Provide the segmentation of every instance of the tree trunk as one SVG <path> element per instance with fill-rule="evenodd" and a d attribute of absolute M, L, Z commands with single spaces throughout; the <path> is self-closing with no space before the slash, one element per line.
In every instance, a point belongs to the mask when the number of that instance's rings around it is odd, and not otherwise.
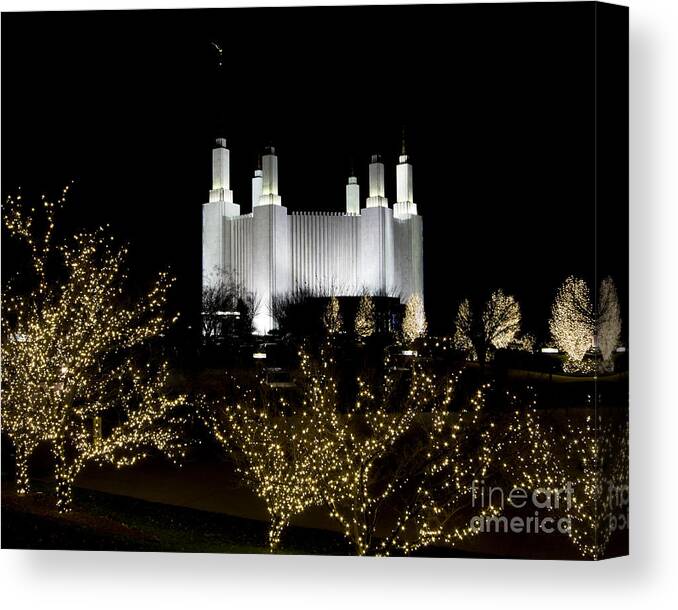
<path fill-rule="evenodd" d="M 57 507 L 58 511 L 63 513 L 68 512 L 72 509 L 73 499 L 72 481 L 68 472 L 68 470 L 62 471 L 57 468 L 56 477 L 56 485 Z"/>
<path fill-rule="evenodd" d="M 271 553 L 276 552 L 280 545 L 282 534 L 289 522 L 289 517 L 285 517 L 278 515 L 271 515 L 270 525 L 268 534 L 269 540 L 269 549 Z"/>
<path fill-rule="evenodd" d="M 15 447 L 16 473 L 16 485 L 17 493 L 21 495 L 27 494 L 30 490 L 29 460 L 32 452 L 25 443 L 17 443 Z"/>
<path fill-rule="evenodd" d="M 68 465 L 63 447 L 54 447 L 57 507 L 58 511 L 63 513 L 72 510 L 73 498 L 74 469 Z"/>

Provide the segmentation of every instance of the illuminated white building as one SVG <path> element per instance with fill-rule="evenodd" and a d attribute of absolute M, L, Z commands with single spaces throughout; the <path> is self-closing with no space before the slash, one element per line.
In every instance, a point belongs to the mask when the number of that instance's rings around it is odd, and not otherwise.
<path fill-rule="evenodd" d="M 278 158 L 271 146 L 262 157 L 261 169 L 256 170 L 252 179 L 252 213 L 241 214 L 240 207 L 234 200 L 230 182 L 230 152 L 224 139 L 219 138 L 212 153 L 213 181 L 208 203 L 203 205 L 202 259 L 203 287 L 216 286 L 229 275 L 245 290 L 254 294 L 260 305 L 254 320 L 255 332 L 264 334 L 276 326 L 271 313 L 274 296 L 301 290 L 317 295 L 353 296 L 362 294 L 398 296 L 404 304 L 412 293 L 423 294 L 423 250 L 422 221 L 413 198 L 412 166 L 403 147 L 396 169 L 397 201 L 390 209 L 385 193 L 385 168 L 379 157 L 374 155 L 369 166 L 369 189 L 365 207 L 361 207 L 357 177 L 349 177 L 346 186 L 346 212 L 288 212 L 278 191 Z"/>

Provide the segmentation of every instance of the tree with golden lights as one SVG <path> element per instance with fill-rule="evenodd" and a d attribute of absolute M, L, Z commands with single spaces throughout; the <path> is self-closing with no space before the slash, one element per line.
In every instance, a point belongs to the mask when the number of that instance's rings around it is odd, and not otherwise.
<path fill-rule="evenodd" d="M 393 370 L 387 358 L 383 375 L 375 373 L 356 379 L 357 393 L 351 398 L 342 390 L 332 342 L 326 341 L 315 358 L 305 349 L 300 351 L 300 368 L 297 380 L 299 393 L 291 400 L 267 387 L 263 379 L 254 387 L 242 387 L 235 382 L 226 409 L 213 411 L 206 419 L 214 434 L 235 459 L 237 468 L 250 488 L 265 502 L 270 518 L 269 541 L 271 550 L 277 549 L 283 532 L 292 517 L 314 506 L 324 506 L 359 555 L 407 554 L 430 545 L 455 545 L 475 533 L 469 524 L 473 481 L 490 480 L 501 468 L 503 426 L 496 422 L 485 406 L 486 385 L 459 409 L 449 409 L 458 376 L 439 377 L 416 360 L 409 371 Z M 502 508 L 490 505 L 476 510 L 476 514 L 495 515 Z"/>
<path fill-rule="evenodd" d="M 475 314 L 468 299 L 464 299 L 460 304 L 457 314 L 455 328 L 454 342 L 456 349 L 470 354 L 472 359 L 477 359 L 482 365 L 490 358 L 494 350 L 503 349 L 516 342 L 519 336 L 521 325 L 521 312 L 519 304 L 514 296 L 505 294 L 503 290 L 499 289 L 492 292 L 482 311 L 479 315 Z"/>
<path fill-rule="evenodd" d="M 422 296 L 418 293 L 414 293 L 408 298 L 405 309 L 405 312 L 402 324 L 402 331 L 403 339 L 406 343 L 410 343 L 425 335 L 427 330 L 427 323 Z"/>
<path fill-rule="evenodd" d="M 467 353 L 473 360 L 477 360 L 477 353 L 475 349 L 473 339 L 475 335 L 474 318 L 469 299 L 463 299 L 459 305 L 455 321 L 455 331 L 453 341 L 455 349 Z"/>
<path fill-rule="evenodd" d="M 340 310 L 340 306 L 338 298 L 336 296 L 332 296 L 329 300 L 323 316 L 323 323 L 327 334 L 332 335 L 340 333 L 343 327 L 343 322 Z"/>
<path fill-rule="evenodd" d="M 408 372 L 393 373 L 387 358 L 384 375 L 370 380 L 359 378 L 357 395 L 353 403 L 342 402 L 337 397 L 333 356 L 329 350 L 314 364 L 308 360 L 309 374 L 318 393 L 326 398 L 318 408 L 311 408 L 314 428 L 325 449 L 317 460 L 317 486 L 331 517 L 335 519 L 358 555 L 408 554 L 431 545 L 454 546 L 476 534 L 469 517 L 498 515 L 504 507 L 489 504 L 480 508 L 472 505 L 473 483 L 511 476 L 503 462 L 512 455 L 506 423 L 486 409 L 486 394 L 491 388 L 487 383 L 455 409 L 450 408 L 459 375 L 439 376 L 416 360 Z M 525 412 L 517 409 L 512 419 L 522 420 Z"/>
<path fill-rule="evenodd" d="M 254 387 L 243 387 L 231 378 L 232 400 L 228 400 L 224 406 L 215 410 L 212 405 L 206 404 L 203 410 L 203 420 L 217 440 L 229 454 L 234 461 L 236 469 L 245 483 L 265 504 L 269 517 L 268 543 L 272 553 L 279 547 L 283 533 L 294 516 L 302 513 L 310 506 L 321 503 L 317 490 L 316 461 L 322 448 L 311 420 L 303 409 L 296 409 L 282 398 L 271 395 L 263 379 L 259 379 Z"/>
<path fill-rule="evenodd" d="M 561 424 L 550 421 L 536 409 L 529 409 L 511 423 L 505 446 L 512 448 L 513 459 L 505 460 L 507 469 L 517 484 L 531 493 L 535 490 L 572 490 L 569 494 L 562 493 L 560 505 L 547 508 L 556 517 L 566 517 L 569 523 L 568 537 L 583 558 L 599 559 L 604 556 L 616 527 L 628 528 L 628 490 L 629 478 L 628 445 L 628 422 L 605 420 L 600 416 L 574 417 Z"/>
<path fill-rule="evenodd" d="M 601 355 L 603 368 L 610 370 L 613 368 L 612 356 L 620 343 L 622 323 L 621 318 L 621 309 L 619 303 L 616 286 L 611 277 L 606 277 L 601 283 L 599 292 L 597 325 L 596 326 L 597 344 Z"/>
<path fill-rule="evenodd" d="M 155 449 L 175 459 L 186 447 L 179 434 L 183 418 L 177 415 L 177 407 L 186 401 L 183 395 L 171 396 L 168 390 L 169 365 L 160 358 L 153 362 L 148 352 L 173 322 L 164 313 L 167 292 L 173 280 L 163 272 L 145 296 L 133 301 L 126 295 L 126 248 L 116 248 L 104 229 L 78 234 L 55 245 L 53 238 L 56 211 L 63 203 L 63 196 L 55 205 L 44 198 L 39 210 L 23 205 L 20 198 L 7 200 L 4 221 L 9 233 L 27 247 L 32 275 L 7 287 L 3 301 L 2 332 L 2 400 L 3 427 L 17 447 L 18 489 L 26 490 L 29 451 L 44 441 L 50 444 L 54 457 L 58 509 L 65 511 L 71 507 L 73 483 L 87 463 L 130 465 Z"/>
<path fill-rule="evenodd" d="M 360 299 L 355 319 L 355 329 L 356 335 L 362 339 L 365 339 L 375 333 L 375 311 L 374 302 L 371 296 L 363 294 Z"/>
<path fill-rule="evenodd" d="M 564 367 L 566 371 L 589 371 L 596 367 L 591 363 L 587 365 L 584 357 L 596 345 L 602 358 L 601 368 L 606 371 L 612 368 L 612 357 L 620 342 L 622 321 L 616 286 L 610 277 L 603 279 L 600 285 L 598 302 L 593 306 L 588 285 L 583 279 L 570 275 L 558 290 L 551 311 L 549 326 L 553 339 L 559 350 L 565 353 L 567 357 Z"/>
<path fill-rule="evenodd" d="M 371 383 L 362 378 L 357 379 L 357 396 L 350 402 L 341 401 L 337 392 L 336 372 L 332 353 L 326 348 L 319 362 L 313 362 L 305 356 L 306 377 L 310 382 L 318 398 L 305 406 L 310 409 L 316 434 L 320 437 L 323 450 L 316 464 L 317 485 L 324 504 L 358 555 L 379 553 L 377 533 L 386 504 L 395 498 L 401 486 L 413 473 L 413 468 L 422 449 L 420 445 L 403 454 L 402 449 L 408 435 L 412 433 L 416 418 L 432 396 L 427 395 L 425 386 L 413 381 L 403 401 L 395 408 L 392 404 L 397 384 L 388 374 L 380 382 Z"/>
<path fill-rule="evenodd" d="M 490 503 L 484 506 L 474 506 L 474 484 L 494 480 L 501 470 L 500 428 L 486 411 L 485 395 L 490 385 L 484 385 L 458 410 L 448 411 L 454 384 L 447 385 L 447 395 L 432 402 L 430 416 L 423 419 L 424 445 L 424 459 L 405 494 L 405 499 L 394 525 L 380 543 L 380 552 L 388 555 L 396 552 L 408 554 L 429 546 L 455 546 L 478 533 L 471 521 L 472 516 L 484 518 L 499 515 L 504 508 Z"/>
<path fill-rule="evenodd" d="M 594 339 L 595 319 L 588 286 L 584 280 L 570 275 L 557 291 L 551 310 L 551 317 L 549 321 L 549 327 L 553 340 L 560 351 L 565 353 L 567 357 L 566 368 L 574 370 L 581 365 L 587 352 L 592 348 Z"/>

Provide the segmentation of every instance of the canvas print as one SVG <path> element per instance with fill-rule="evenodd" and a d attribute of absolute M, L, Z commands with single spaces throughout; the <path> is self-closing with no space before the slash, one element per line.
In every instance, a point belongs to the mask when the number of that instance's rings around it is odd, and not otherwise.
<path fill-rule="evenodd" d="M 593 560 L 628 554 L 628 10 L 615 5 L 583 3 L 546 3 L 7 13 L 2 14 L 2 548 Z"/>

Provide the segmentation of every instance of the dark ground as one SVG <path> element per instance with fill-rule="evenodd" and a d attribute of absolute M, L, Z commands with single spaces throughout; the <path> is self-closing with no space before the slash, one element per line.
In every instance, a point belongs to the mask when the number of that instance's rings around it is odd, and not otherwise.
<path fill-rule="evenodd" d="M 76 507 L 69 515 L 59 515 L 54 508 L 54 498 L 46 491 L 36 491 L 24 497 L 3 488 L 2 498 L 2 548 L 46 550 L 80 550 L 162 552 L 240 553 L 258 554 L 267 552 L 267 522 L 158 503 L 78 488 L 75 492 Z M 292 526 L 285 532 L 279 553 L 285 554 L 352 555 L 351 547 L 340 534 L 309 527 Z M 426 556 L 455 557 L 483 557 L 475 553 L 440 548 L 430 550 Z"/>

